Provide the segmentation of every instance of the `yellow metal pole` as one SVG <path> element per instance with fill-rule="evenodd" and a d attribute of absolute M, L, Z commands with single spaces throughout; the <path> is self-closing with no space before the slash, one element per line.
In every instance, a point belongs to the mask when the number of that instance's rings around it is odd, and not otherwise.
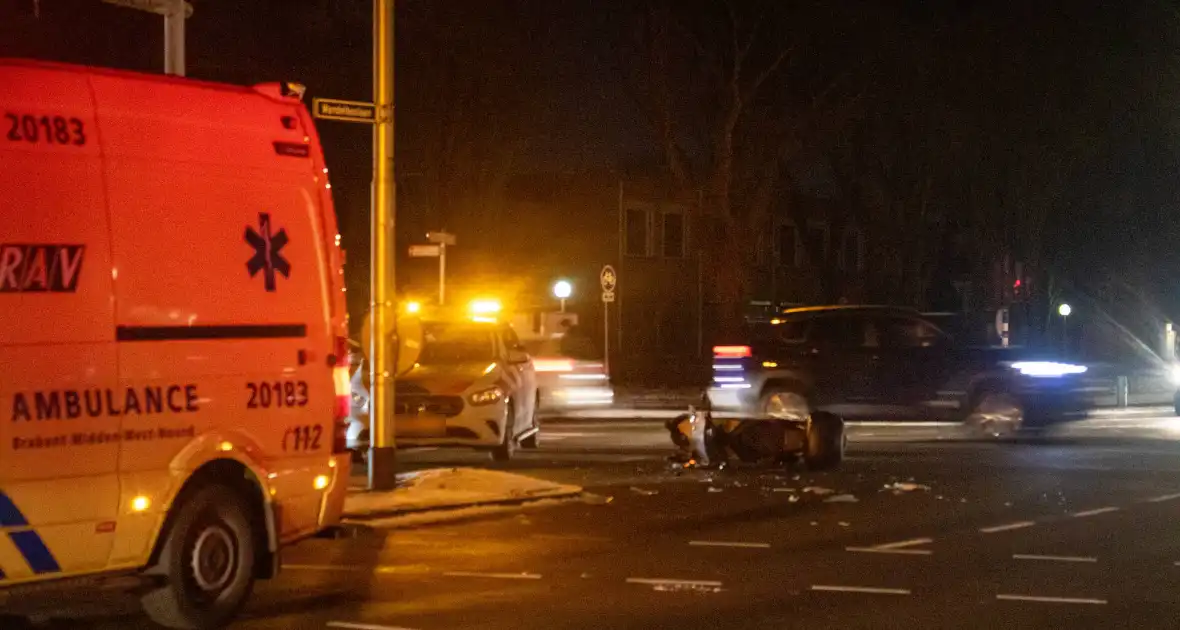
<path fill-rule="evenodd" d="M 397 314 L 393 302 L 395 270 L 393 257 L 396 188 L 394 168 L 394 0 L 374 0 L 373 24 L 374 48 L 373 88 L 376 111 L 373 138 L 373 205 L 371 211 L 371 366 L 369 490 L 388 490 L 395 488 L 394 373 L 394 350 L 391 332 Z"/>

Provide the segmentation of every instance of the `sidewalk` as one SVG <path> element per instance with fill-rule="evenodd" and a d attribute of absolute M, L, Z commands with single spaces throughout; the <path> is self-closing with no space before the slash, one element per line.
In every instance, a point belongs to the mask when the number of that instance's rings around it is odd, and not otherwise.
<path fill-rule="evenodd" d="M 476 510 L 517 506 L 544 500 L 571 498 L 582 494 L 582 487 L 560 484 L 525 476 L 491 470 L 468 468 L 446 468 L 422 470 L 398 475 L 398 488 L 385 492 L 369 492 L 361 486 L 352 487 L 345 503 L 344 518 L 350 523 L 379 527 L 393 526 L 401 524 L 421 524 L 449 519 L 455 516 L 473 516 Z"/>

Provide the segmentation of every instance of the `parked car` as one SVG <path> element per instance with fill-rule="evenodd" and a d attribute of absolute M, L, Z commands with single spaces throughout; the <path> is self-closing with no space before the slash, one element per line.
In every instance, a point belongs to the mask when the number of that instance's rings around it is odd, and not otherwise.
<path fill-rule="evenodd" d="M 413 367 L 395 379 L 395 434 L 397 447 L 442 446 L 470 447 L 489 450 L 497 460 L 509 460 L 518 447 L 537 448 L 539 441 L 540 426 L 537 417 L 537 381 L 532 361 L 509 324 L 452 319 L 422 322 L 421 353 Z M 352 374 L 352 414 L 347 436 L 350 448 L 357 452 L 368 448 L 370 399 L 363 358 Z"/>
<path fill-rule="evenodd" d="M 970 347 L 960 343 L 918 313 L 909 309 L 865 306 L 832 306 L 792 309 L 767 322 L 750 324 L 745 344 L 715 347 L 710 403 L 714 410 L 747 417 L 802 418 L 814 411 L 831 412 L 850 419 L 949 420 L 968 422 L 986 434 L 1008 433 L 1023 428 L 1040 427 L 1081 416 L 1085 406 L 1081 376 L 1087 367 L 1034 356 L 1019 348 Z"/>

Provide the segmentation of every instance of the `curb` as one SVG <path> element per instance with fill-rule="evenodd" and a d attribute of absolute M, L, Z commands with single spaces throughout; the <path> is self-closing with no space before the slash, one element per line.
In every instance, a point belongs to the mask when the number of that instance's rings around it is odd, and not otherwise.
<path fill-rule="evenodd" d="M 462 509 L 481 507 L 506 507 L 523 505 L 544 500 L 572 498 L 582 495 L 585 491 L 581 488 L 576 489 L 548 491 L 523 497 L 516 497 L 478 501 L 458 502 L 447 504 L 375 511 L 352 515 L 345 513 L 342 518 L 342 524 L 363 525 L 368 522 L 404 516 L 434 513 L 444 513 Z"/>

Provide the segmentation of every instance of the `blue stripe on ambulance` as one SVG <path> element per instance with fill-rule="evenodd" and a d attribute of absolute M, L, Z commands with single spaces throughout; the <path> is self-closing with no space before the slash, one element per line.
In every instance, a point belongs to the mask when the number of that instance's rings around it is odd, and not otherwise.
<path fill-rule="evenodd" d="M 54 573 L 62 571 L 60 566 L 49 549 L 36 531 L 29 529 L 21 531 L 9 532 L 8 536 L 27 562 L 30 569 L 37 574 Z M 28 521 L 12 500 L 4 493 L 0 491 L 0 527 L 28 527 Z M 6 579 L 4 571 L 0 567 L 0 580 Z"/>

